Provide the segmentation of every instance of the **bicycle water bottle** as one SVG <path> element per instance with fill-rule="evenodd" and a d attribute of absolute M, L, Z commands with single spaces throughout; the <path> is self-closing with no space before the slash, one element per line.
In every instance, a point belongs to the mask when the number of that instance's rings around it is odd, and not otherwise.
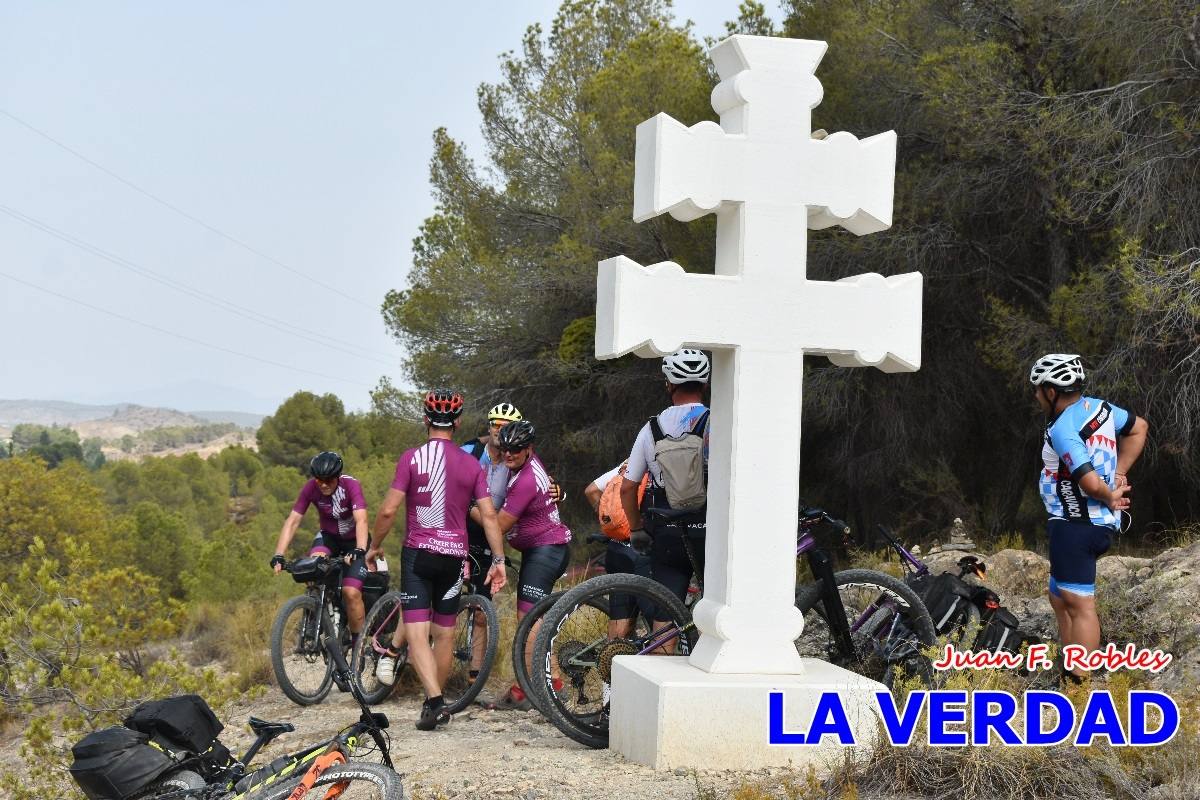
<path fill-rule="evenodd" d="M 332 623 L 332 633 L 335 638 L 340 635 L 341 621 L 341 614 L 339 609 L 335 606 L 331 605 L 330 612 L 330 616 Z"/>

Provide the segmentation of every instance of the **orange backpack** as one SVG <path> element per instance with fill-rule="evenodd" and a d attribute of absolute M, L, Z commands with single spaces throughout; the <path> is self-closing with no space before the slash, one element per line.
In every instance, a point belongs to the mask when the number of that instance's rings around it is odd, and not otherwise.
<path fill-rule="evenodd" d="M 598 508 L 598 515 L 602 533 L 609 538 L 619 541 L 628 541 L 630 537 L 630 527 L 621 501 L 620 490 L 628 463 L 622 465 L 618 474 L 609 481 L 602 493 Z M 638 487 L 638 504 L 640 508 L 649 477 L 648 472 L 642 479 Z"/>

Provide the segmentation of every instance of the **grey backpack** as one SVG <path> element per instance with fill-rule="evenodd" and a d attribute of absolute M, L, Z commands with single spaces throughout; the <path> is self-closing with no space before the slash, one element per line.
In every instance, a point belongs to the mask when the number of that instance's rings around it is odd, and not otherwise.
<path fill-rule="evenodd" d="M 667 501 L 673 510 L 698 510 L 705 507 L 707 499 L 707 469 L 704 458 L 704 440 L 709 414 L 707 409 L 691 429 L 676 437 L 665 436 L 656 416 L 649 420 L 654 441 L 654 451 Z"/>

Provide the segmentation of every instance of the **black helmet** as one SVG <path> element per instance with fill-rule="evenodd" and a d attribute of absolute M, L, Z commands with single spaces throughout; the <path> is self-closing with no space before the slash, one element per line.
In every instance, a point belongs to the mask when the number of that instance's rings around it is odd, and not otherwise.
<path fill-rule="evenodd" d="M 462 413 L 464 402 L 460 393 L 444 388 L 430 390 L 426 395 L 424 402 L 424 413 L 433 427 L 452 427 L 455 420 L 459 418 Z"/>
<path fill-rule="evenodd" d="M 340 476 L 343 470 L 343 459 L 338 453 L 330 451 L 323 451 L 315 456 L 310 463 L 310 472 L 314 478 L 328 479 Z"/>
<path fill-rule="evenodd" d="M 528 420 L 524 419 L 507 424 L 500 430 L 498 446 L 502 450 L 520 450 L 533 444 L 535 440 L 535 430 L 533 424 Z"/>

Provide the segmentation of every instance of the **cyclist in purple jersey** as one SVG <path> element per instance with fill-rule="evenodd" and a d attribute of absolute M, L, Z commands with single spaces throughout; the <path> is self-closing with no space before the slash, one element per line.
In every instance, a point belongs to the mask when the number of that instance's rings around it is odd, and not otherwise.
<path fill-rule="evenodd" d="M 393 682 L 398 647 L 407 639 L 411 661 L 427 694 L 416 728 L 430 731 L 449 719 L 443 709 L 442 686 L 449 672 L 453 655 L 455 623 L 467 549 L 466 519 L 473 500 L 491 550 L 502 555 L 494 558 L 485 580 L 496 592 L 506 584 L 501 534 L 484 476 L 477 461 L 454 444 L 451 438 L 462 411 L 463 402 L 460 394 L 440 389 L 429 392 L 425 399 L 425 422 L 430 439 L 423 445 L 406 451 L 398 462 L 394 480 L 385 497 L 374 526 L 375 543 L 368 556 L 377 556 L 402 503 L 406 508 L 407 529 L 401 557 L 401 599 L 403 625 L 397 628 L 389 650 L 378 663 L 376 675 L 385 685 Z"/>
<path fill-rule="evenodd" d="M 365 616 L 362 589 L 369 567 L 365 556 L 369 543 L 366 503 L 359 480 L 342 474 L 343 460 L 337 453 L 325 451 L 314 457 L 310 463 L 311 480 L 304 485 L 280 532 L 271 565 L 276 575 L 281 571 L 285 553 L 290 545 L 309 506 L 316 505 L 318 512 L 319 532 L 309 551 L 309 555 L 347 558 L 348 568 L 342 572 L 341 589 L 350 631 L 355 637 L 361 632 Z"/>
<path fill-rule="evenodd" d="M 571 539 L 571 532 L 560 520 L 558 510 L 551 493 L 551 481 L 542 463 L 532 451 L 536 433 L 531 422 L 524 420 L 506 425 L 500 432 L 499 446 L 504 455 L 505 464 L 511 473 L 504 505 L 499 513 L 499 528 L 505 535 L 510 546 L 522 553 L 522 560 L 518 580 L 517 616 L 519 622 L 537 602 L 551 593 L 555 582 L 564 574 L 569 562 L 568 543 Z M 499 707 L 526 708 L 528 702 L 519 686 L 514 685 L 500 702 Z M 538 626 L 534 625 L 530 637 L 536 636 Z M 531 657 L 532 645 L 527 648 L 527 659 Z"/>

